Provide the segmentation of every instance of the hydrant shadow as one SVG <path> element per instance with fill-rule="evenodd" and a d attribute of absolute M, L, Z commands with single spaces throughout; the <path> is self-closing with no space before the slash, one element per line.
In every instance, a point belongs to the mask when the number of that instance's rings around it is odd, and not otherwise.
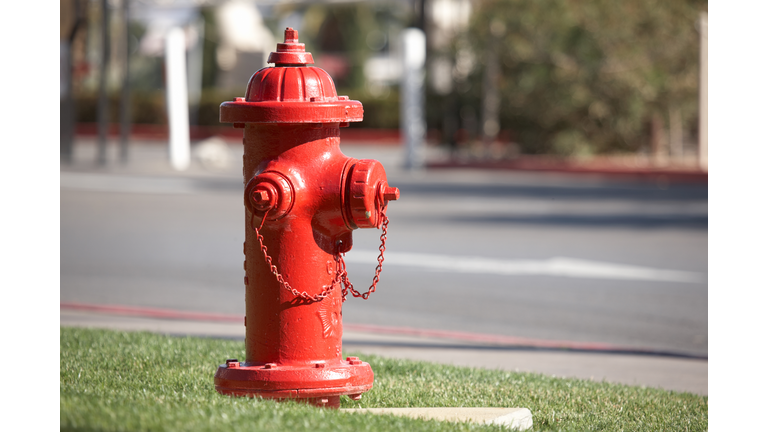
<path fill-rule="evenodd" d="M 309 305 L 322 302 L 322 300 L 318 302 L 311 299 L 304 299 L 299 297 L 295 297 L 290 301 L 282 302 L 280 305 L 280 310 L 282 311 L 294 307 Z"/>

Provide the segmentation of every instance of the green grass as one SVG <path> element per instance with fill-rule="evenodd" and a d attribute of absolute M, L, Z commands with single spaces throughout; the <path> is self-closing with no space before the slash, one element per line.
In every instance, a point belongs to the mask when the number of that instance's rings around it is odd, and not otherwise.
<path fill-rule="evenodd" d="M 215 392 L 212 379 L 217 366 L 228 358 L 244 358 L 243 342 L 200 338 L 169 337 L 148 333 L 62 328 L 60 334 L 60 426 L 62 430 L 117 431 L 121 430 L 260 431 L 378 431 L 503 430 L 498 427 L 416 420 L 392 416 L 361 415 L 317 408 L 295 403 L 278 403 L 267 400 L 225 397 Z M 342 396 L 342 407 L 433 407 L 472 406 L 525 407 L 533 411 L 534 430 L 683 431 L 707 431 L 708 397 L 683 393 L 571 379 L 554 378 L 536 374 L 475 369 L 404 360 L 395 360 L 356 354 L 372 366 L 375 376 L 375 386 L 356 403 Z"/>

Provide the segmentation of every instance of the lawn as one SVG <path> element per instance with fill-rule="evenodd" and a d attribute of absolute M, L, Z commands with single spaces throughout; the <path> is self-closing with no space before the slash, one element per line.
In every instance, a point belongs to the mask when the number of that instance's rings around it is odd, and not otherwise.
<path fill-rule="evenodd" d="M 133 431 L 137 430 L 254 431 L 377 431 L 504 430 L 499 427 L 417 420 L 391 416 L 363 415 L 313 407 L 295 403 L 278 403 L 267 400 L 221 396 L 214 391 L 213 376 L 218 365 L 228 358 L 244 358 L 244 343 L 236 341 L 189 337 L 172 337 L 148 333 L 69 328 L 60 328 L 60 430 Z M 356 402 L 342 396 L 342 408 L 367 407 L 526 407 L 533 413 L 533 431 L 559 430 L 654 431 L 703 431 L 708 429 L 708 400 L 706 396 L 574 379 L 566 379 L 534 374 L 466 368 L 348 353 L 369 362 L 375 374 L 374 388 Z"/>

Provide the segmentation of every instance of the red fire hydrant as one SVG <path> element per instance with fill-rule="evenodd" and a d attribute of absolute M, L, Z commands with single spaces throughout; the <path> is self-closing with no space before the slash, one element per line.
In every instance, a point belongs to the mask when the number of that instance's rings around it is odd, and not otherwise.
<path fill-rule="evenodd" d="M 342 358 L 342 303 L 350 293 L 356 297 L 367 298 L 376 288 L 383 261 L 388 222 L 386 211 L 388 201 L 399 199 L 399 189 L 388 186 L 384 168 L 379 161 L 350 159 L 340 151 L 340 128 L 363 118 L 362 103 L 337 94 L 331 77 L 321 68 L 306 66 L 315 62 L 299 41 L 297 31 L 287 28 L 284 40 L 267 60 L 276 65 L 258 70 L 248 82 L 245 97 L 221 104 L 220 120 L 244 129 L 245 238 L 244 253 L 246 316 L 245 361 L 229 360 L 218 368 L 214 381 L 218 393 L 236 396 L 255 396 L 278 399 L 302 399 L 316 405 L 338 408 L 341 394 L 357 400 L 372 387 L 374 377 L 370 365 L 354 357 Z M 373 283 L 367 292 L 359 293 L 349 282 L 342 255 L 352 248 L 352 231 L 357 228 L 382 228 L 381 247 Z"/>

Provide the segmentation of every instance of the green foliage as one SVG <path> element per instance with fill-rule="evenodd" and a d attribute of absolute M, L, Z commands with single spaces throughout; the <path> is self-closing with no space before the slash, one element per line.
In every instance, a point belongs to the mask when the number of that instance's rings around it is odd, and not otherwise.
<path fill-rule="evenodd" d="M 130 116 L 132 124 L 142 124 L 163 125 L 167 124 L 167 116 L 166 95 L 164 90 L 157 90 L 147 91 L 132 91 L 130 102 Z M 198 105 L 190 108 L 191 113 L 190 120 L 191 124 L 205 126 L 229 126 L 219 122 L 219 107 L 222 102 L 230 101 L 237 96 L 243 96 L 245 92 L 245 84 L 240 92 L 228 90 L 223 91 L 215 88 L 205 89 L 201 92 L 201 97 Z M 97 93 L 83 93 L 78 95 L 76 99 L 77 121 L 85 123 L 97 123 L 98 97 Z M 120 94 L 113 93 L 108 96 L 108 113 L 110 122 L 117 124 L 120 120 Z"/>
<path fill-rule="evenodd" d="M 165 93 L 162 89 L 153 91 L 136 91 L 132 92 L 130 103 L 130 114 L 132 123 L 141 124 L 167 124 L 167 113 Z M 76 95 L 75 101 L 77 121 L 84 123 L 96 123 L 98 119 L 98 94 L 94 92 L 88 93 L 83 93 Z M 120 120 L 121 100 L 118 93 L 108 94 L 108 122 L 117 124 Z"/>
<path fill-rule="evenodd" d="M 700 0 L 665 2 L 658 0 L 484 0 L 477 3 L 470 30 L 466 36 L 478 63 L 484 62 L 486 50 L 495 47 L 501 68 L 501 78 L 498 84 L 502 99 L 500 125 L 502 129 L 511 129 L 524 152 L 569 154 L 637 151 L 649 142 L 649 119 L 656 113 L 666 118 L 672 108 L 681 112 L 685 129 L 693 129 L 697 120 L 699 35 L 696 25 L 700 12 L 707 10 L 707 2 Z M 482 63 L 469 78 L 473 93 L 479 95 L 483 69 Z M 490 43 L 494 37 L 499 43 Z"/>
<path fill-rule="evenodd" d="M 244 358 L 242 342 L 187 337 L 181 338 L 144 333 L 62 328 L 60 335 L 60 430 L 201 430 L 229 430 L 383 431 L 502 430 L 498 427 L 415 420 L 390 416 L 362 415 L 315 408 L 295 403 L 278 403 L 268 400 L 226 397 L 215 392 L 212 379 L 217 366 L 227 358 Z M 358 355 L 372 365 L 376 379 L 373 389 L 357 402 L 342 397 L 342 407 L 493 406 L 530 408 L 533 414 L 535 430 L 606 430 L 691 431 L 707 429 L 708 399 L 704 397 L 659 390 L 537 375 L 446 366 L 428 363 Z"/>
<path fill-rule="evenodd" d="M 312 52 L 321 68 L 323 57 L 330 55 L 340 57 L 347 66 L 343 73 L 336 73 L 333 77 L 336 87 L 364 89 L 365 81 L 363 68 L 365 61 L 373 52 L 366 45 L 366 36 L 370 31 L 379 30 L 382 25 L 377 18 L 374 5 L 367 2 L 331 5 L 325 4 L 315 4 L 307 7 L 304 13 L 304 23 L 300 39 L 305 45 L 307 51 Z"/>
<path fill-rule="evenodd" d="M 359 101 L 363 104 L 364 112 L 364 118 L 362 122 L 356 122 L 350 123 L 350 128 L 391 129 L 398 129 L 399 123 L 400 96 L 398 87 L 393 87 L 380 96 L 373 96 L 363 88 L 338 88 L 338 95 L 348 95 L 350 99 Z"/>
<path fill-rule="evenodd" d="M 364 107 L 364 121 L 351 123 L 352 128 L 382 128 L 397 129 L 399 124 L 399 94 L 396 88 L 379 97 L 372 96 L 363 88 L 356 89 L 338 89 L 339 95 L 348 95 L 351 99 L 360 101 Z M 162 125 L 167 124 L 167 111 L 165 93 L 162 89 L 155 91 L 135 91 L 131 96 L 131 119 L 134 124 L 149 124 Z M 201 92 L 201 98 L 197 107 L 191 107 L 191 121 L 193 125 L 208 126 L 230 126 L 219 121 L 219 111 L 221 102 L 230 101 L 237 96 L 243 96 L 245 92 L 245 84 L 241 92 L 234 90 L 224 91 L 215 88 L 205 89 Z M 98 96 L 92 93 L 78 95 L 76 102 L 78 122 L 89 123 L 97 123 Z M 109 106 L 108 111 L 110 123 L 118 123 L 120 119 L 120 99 L 118 94 L 111 94 L 108 99 Z"/>

